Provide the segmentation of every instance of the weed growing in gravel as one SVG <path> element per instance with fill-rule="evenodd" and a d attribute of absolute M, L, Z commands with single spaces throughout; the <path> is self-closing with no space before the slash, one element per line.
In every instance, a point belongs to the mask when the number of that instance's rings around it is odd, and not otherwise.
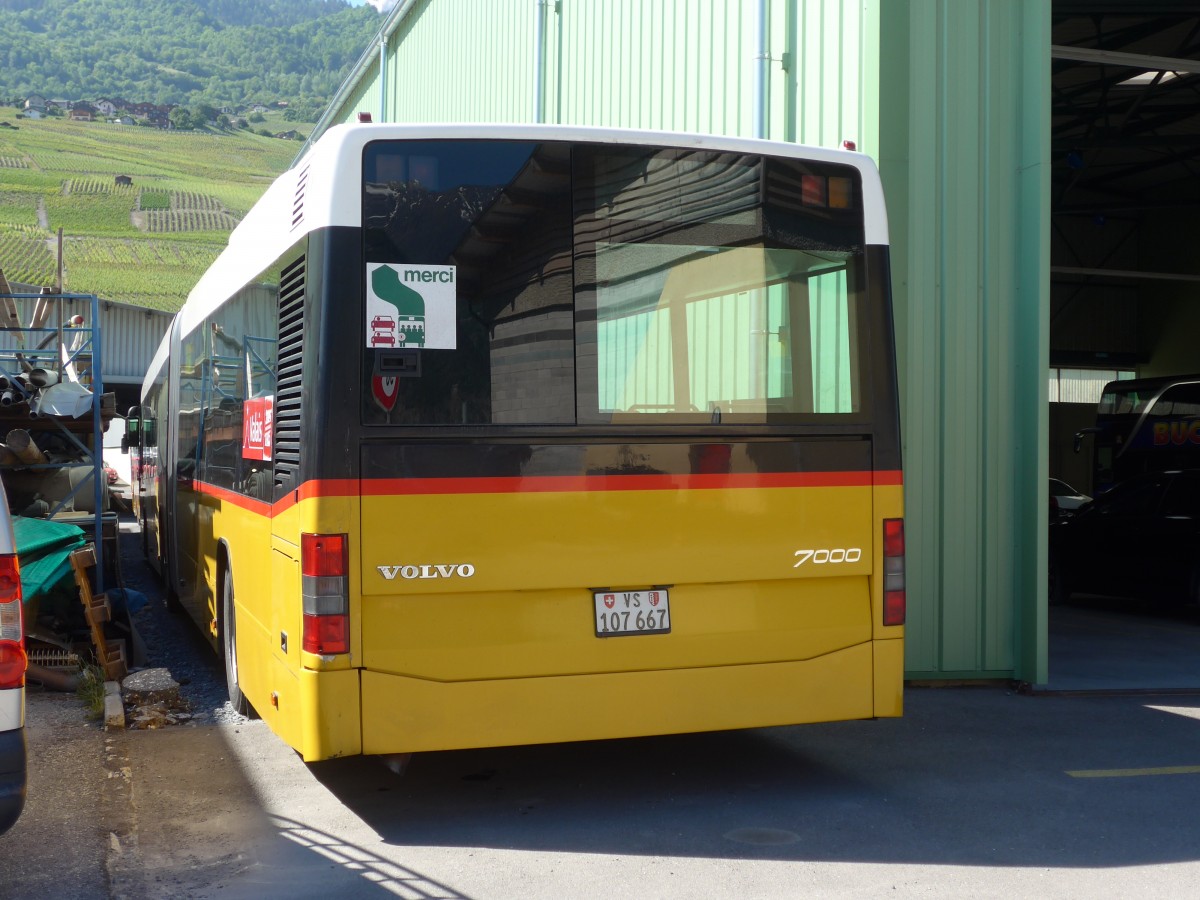
<path fill-rule="evenodd" d="M 76 693 L 87 709 L 88 718 L 93 720 L 101 718 L 104 712 L 105 688 L 105 679 L 103 671 L 99 666 L 81 662 L 80 670 L 79 683 Z"/>

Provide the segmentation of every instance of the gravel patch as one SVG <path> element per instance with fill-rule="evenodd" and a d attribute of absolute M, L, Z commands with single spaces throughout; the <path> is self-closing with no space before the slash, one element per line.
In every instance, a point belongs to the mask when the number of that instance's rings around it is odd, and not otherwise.
<path fill-rule="evenodd" d="M 191 721 L 204 724 L 239 725 L 249 721 L 231 708 L 227 697 L 223 664 L 210 645 L 204 641 L 195 624 L 183 613 L 173 613 L 167 608 L 163 585 L 146 561 L 142 551 L 141 537 L 136 521 L 131 518 L 122 518 L 120 538 L 121 573 L 125 589 L 143 592 L 149 599 L 147 605 L 133 616 L 133 622 L 146 647 L 147 659 L 145 668 L 164 667 L 179 685 L 179 693 L 195 716 Z"/>

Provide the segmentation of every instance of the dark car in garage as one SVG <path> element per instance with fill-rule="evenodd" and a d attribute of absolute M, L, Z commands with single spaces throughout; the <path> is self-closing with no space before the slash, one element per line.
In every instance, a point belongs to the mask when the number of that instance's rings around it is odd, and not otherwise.
<path fill-rule="evenodd" d="M 1074 516 L 1052 522 L 1049 529 L 1050 601 L 1065 599 L 1074 593 L 1140 598 L 1161 603 L 1199 603 L 1200 594 L 1200 469 L 1146 473 L 1123 482 L 1079 510 Z"/>

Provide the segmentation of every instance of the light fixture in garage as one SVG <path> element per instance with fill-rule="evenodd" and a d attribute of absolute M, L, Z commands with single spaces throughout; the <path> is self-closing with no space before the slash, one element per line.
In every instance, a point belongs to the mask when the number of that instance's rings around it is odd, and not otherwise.
<path fill-rule="evenodd" d="M 1130 88 L 1139 89 L 1161 84 L 1177 79 L 1188 73 L 1180 73 L 1171 71 L 1153 70 L 1148 70 L 1116 84 L 1115 88 Z"/>

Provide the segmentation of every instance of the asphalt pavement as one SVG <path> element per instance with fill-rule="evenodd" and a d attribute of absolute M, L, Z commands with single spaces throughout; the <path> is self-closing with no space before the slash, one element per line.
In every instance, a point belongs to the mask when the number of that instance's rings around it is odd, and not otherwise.
<path fill-rule="evenodd" d="M 367 757 L 305 765 L 259 722 L 125 735 L 136 842 L 109 856 L 115 896 L 244 898 L 409 897 L 432 898 L 697 897 L 1063 897 L 1196 896 L 1200 873 L 1194 814 L 1200 799 L 1200 698 L 1022 696 L 998 686 L 909 690 L 905 718 L 738 732 L 418 755 L 402 778 Z"/>

